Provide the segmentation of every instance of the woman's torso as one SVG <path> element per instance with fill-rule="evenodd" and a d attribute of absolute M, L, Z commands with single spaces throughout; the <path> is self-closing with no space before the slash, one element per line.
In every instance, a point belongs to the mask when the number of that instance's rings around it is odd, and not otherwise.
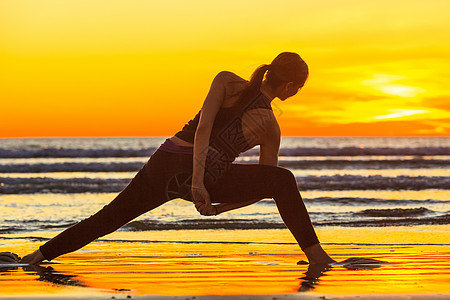
<path fill-rule="evenodd" d="M 261 142 L 268 125 L 273 126 L 274 122 L 264 122 L 269 119 L 275 120 L 270 104 L 270 100 L 263 94 L 259 92 L 249 105 L 242 113 L 237 115 L 233 113 L 231 109 L 238 99 L 240 91 L 244 88 L 247 81 L 232 73 L 233 79 L 226 87 L 226 95 L 219 111 L 217 114 L 211 137 L 211 142 L 219 140 L 224 140 L 223 135 L 229 138 L 226 144 L 230 144 L 232 139 L 236 142 L 231 152 L 236 152 L 237 156 L 239 152 L 243 152 L 256 146 L 261 144 Z M 193 147 L 193 138 L 192 134 L 188 137 L 183 137 L 182 130 L 175 135 L 169 138 L 174 144 L 184 147 Z M 194 123 L 191 127 L 197 126 L 199 112 L 195 118 L 189 122 L 186 126 L 190 123 Z M 235 137 L 230 139 L 229 136 Z M 195 129 L 191 128 L 192 132 Z M 216 138 L 219 134 L 219 139 Z M 224 142 L 218 144 L 224 144 Z"/>

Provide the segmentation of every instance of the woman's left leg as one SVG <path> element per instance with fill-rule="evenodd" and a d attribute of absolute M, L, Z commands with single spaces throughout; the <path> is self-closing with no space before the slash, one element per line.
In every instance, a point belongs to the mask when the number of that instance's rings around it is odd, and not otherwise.
<path fill-rule="evenodd" d="M 290 170 L 285 168 L 267 165 L 253 164 L 232 164 L 226 172 L 213 183 L 205 186 L 210 194 L 211 202 L 220 203 L 234 203 L 256 199 L 270 198 L 274 199 L 282 219 L 297 241 L 302 250 L 304 251 L 311 263 L 328 263 L 333 261 L 322 249 L 299 191 L 295 177 Z"/>

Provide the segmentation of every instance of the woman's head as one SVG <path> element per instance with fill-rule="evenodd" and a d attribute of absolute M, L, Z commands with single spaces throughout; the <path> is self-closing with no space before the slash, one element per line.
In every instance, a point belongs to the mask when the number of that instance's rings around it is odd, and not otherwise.
<path fill-rule="evenodd" d="M 304 61 L 297 53 L 287 52 L 283 52 L 274 59 L 271 64 L 267 66 L 266 83 L 273 91 L 277 91 L 279 99 L 283 100 L 296 94 L 300 88 L 304 86 L 309 74 L 308 66 Z"/>
<path fill-rule="evenodd" d="M 266 64 L 262 65 L 255 70 L 250 79 L 246 88 L 242 92 L 239 100 L 236 104 L 235 109 L 238 110 L 242 109 L 261 89 L 262 83 L 265 75 L 265 83 L 271 90 L 274 94 L 274 96 L 282 100 L 284 100 L 296 94 L 301 87 L 305 84 L 309 73 L 307 64 L 303 60 L 297 53 L 287 52 L 282 52 L 268 65 Z"/>

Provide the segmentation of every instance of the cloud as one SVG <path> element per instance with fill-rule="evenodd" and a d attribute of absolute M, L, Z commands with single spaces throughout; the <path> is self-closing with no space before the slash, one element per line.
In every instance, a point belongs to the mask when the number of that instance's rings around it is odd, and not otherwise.
<path fill-rule="evenodd" d="M 288 136 L 450 136 L 450 119 L 424 120 L 412 120 L 406 121 L 394 120 L 373 122 L 369 123 L 355 122 L 345 124 L 327 123 L 322 123 L 312 119 L 286 119 L 280 120 L 280 125 L 283 135 Z"/>
<path fill-rule="evenodd" d="M 424 110 L 416 110 L 398 109 L 393 109 L 391 114 L 383 115 L 373 117 L 373 119 L 387 119 L 400 118 L 408 116 L 416 115 L 421 114 L 430 113 L 430 111 Z"/>
<path fill-rule="evenodd" d="M 423 105 L 435 108 L 438 108 L 450 112 L 450 95 L 444 95 L 446 96 L 442 96 L 426 98 L 422 99 L 422 101 Z"/>

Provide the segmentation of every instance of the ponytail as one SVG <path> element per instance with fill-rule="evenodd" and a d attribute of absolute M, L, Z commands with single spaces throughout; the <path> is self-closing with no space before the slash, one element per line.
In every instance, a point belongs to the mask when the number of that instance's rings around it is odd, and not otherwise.
<path fill-rule="evenodd" d="M 256 69 L 251 76 L 251 77 L 245 88 L 242 91 L 237 101 L 233 107 L 233 110 L 237 113 L 243 110 L 249 103 L 260 91 L 263 79 L 266 72 L 271 69 L 272 65 L 263 64 Z"/>

